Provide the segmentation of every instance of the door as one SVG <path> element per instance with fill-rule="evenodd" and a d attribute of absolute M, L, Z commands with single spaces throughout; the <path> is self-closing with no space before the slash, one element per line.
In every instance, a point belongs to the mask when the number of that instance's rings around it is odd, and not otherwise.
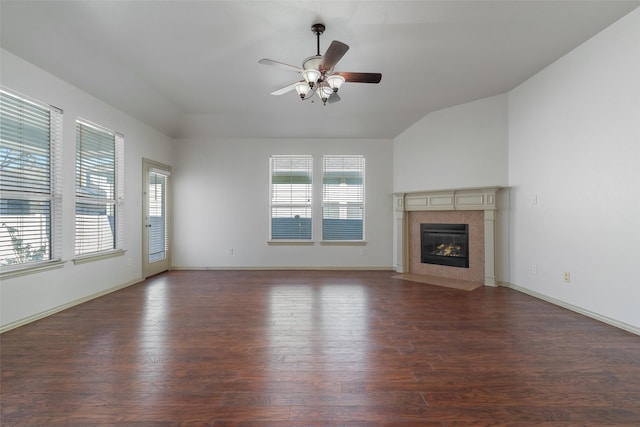
<path fill-rule="evenodd" d="M 171 264 L 170 250 L 171 224 L 170 217 L 171 183 L 170 179 L 171 173 L 170 167 L 147 159 L 143 159 L 143 274 L 145 278 L 170 269 Z"/>

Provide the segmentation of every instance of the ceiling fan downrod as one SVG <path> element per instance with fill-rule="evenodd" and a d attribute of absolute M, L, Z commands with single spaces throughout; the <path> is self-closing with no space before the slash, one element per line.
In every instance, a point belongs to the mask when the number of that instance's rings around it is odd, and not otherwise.
<path fill-rule="evenodd" d="M 316 34 L 317 38 L 317 56 L 320 56 L 320 36 L 325 30 L 325 25 L 324 25 L 320 23 L 317 23 L 312 25 L 311 29 L 314 34 Z"/>

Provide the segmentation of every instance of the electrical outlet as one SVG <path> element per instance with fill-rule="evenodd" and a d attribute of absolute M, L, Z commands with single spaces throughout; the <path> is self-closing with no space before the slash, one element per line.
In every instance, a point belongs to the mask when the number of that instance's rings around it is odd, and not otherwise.
<path fill-rule="evenodd" d="M 531 204 L 533 205 L 537 205 L 538 201 L 538 197 L 537 194 L 533 194 L 531 197 Z"/>
<path fill-rule="evenodd" d="M 228 253 L 230 256 L 234 254 L 234 250 L 233 248 L 229 248 L 228 251 Z"/>
<path fill-rule="evenodd" d="M 566 283 L 570 283 L 570 273 L 568 272 L 564 272 L 563 275 L 563 281 Z"/>
<path fill-rule="evenodd" d="M 533 274 L 537 274 L 538 272 L 538 266 L 537 264 L 533 264 L 532 267 L 532 272 Z"/>

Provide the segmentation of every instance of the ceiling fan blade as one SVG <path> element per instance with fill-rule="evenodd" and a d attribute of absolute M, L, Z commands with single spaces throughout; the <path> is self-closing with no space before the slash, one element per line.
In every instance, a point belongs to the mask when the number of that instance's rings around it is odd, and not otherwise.
<path fill-rule="evenodd" d="M 381 73 L 372 73 L 350 72 L 337 72 L 332 75 L 339 75 L 345 78 L 345 82 L 360 83 L 378 83 L 381 81 L 382 75 Z"/>
<path fill-rule="evenodd" d="M 295 87 L 299 82 L 295 82 L 282 88 L 276 90 L 270 93 L 272 95 L 282 95 L 294 89 Z"/>
<path fill-rule="evenodd" d="M 280 62 L 269 59 L 264 58 L 258 61 L 260 64 L 267 65 L 276 66 L 280 68 L 301 73 L 304 70 L 300 67 L 295 66 Z"/>
<path fill-rule="evenodd" d="M 320 66 L 320 69 L 326 71 L 331 70 L 344 55 L 348 50 L 349 46 L 341 42 L 334 40 L 330 45 L 323 57 L 323 60 Z"/>
<path fill-rule="evenodd" d="M 335 92 L 333 92 L 328 98 L 327 102 L 329 103 L 333 103 L 337 102 L 341 100 L 340 96 Z"/>

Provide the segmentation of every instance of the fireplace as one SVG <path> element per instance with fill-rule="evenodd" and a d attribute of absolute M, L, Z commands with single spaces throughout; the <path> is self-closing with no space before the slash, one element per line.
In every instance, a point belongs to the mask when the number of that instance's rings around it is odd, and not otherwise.
<path fill-rule="evenodd" d="M 468 224 L 439 224 L 422 223 L 420 227 L 421 255 L 421 262 L 427 264 L 434 264 L 454 267 L 469 268 L 469 228 Z"/>
<path fill-rule="evenodd" d="M 496 270 L 495 226 L 497 213 L 496 196 L 500 189 L 495 187 L 416 192 L 394 194 L 394 268 L 396 272 L 483 283 L 487 286 L 496 286 L 495 270 Z M 422 263 L 421 234 L 421 224 L 468 224 L 468 268 L 454 268 L 442 265 Z"/>

